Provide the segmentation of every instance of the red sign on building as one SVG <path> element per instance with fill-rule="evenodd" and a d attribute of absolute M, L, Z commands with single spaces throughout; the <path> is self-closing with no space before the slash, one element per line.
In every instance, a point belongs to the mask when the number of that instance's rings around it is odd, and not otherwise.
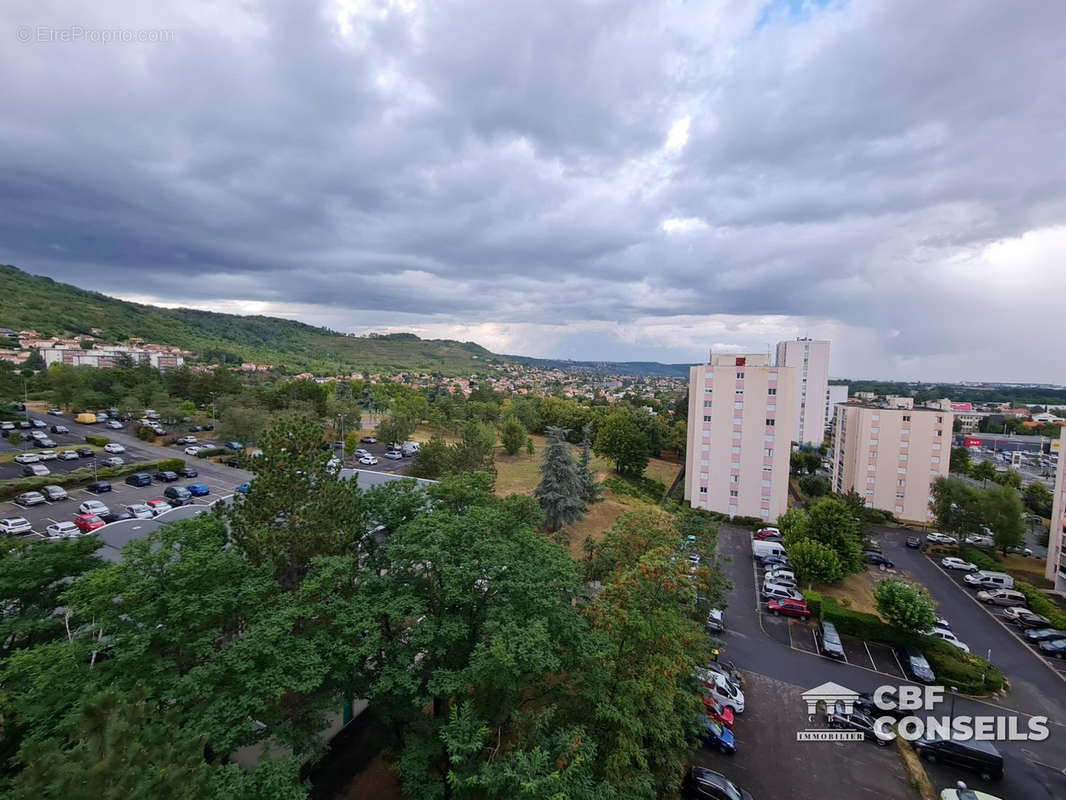
<path fill-rule="evenodd" d="M 982 447 L 982 439 L 973 437 L 969 437 L 964 440 L 964 446 L 969 448 L 970 447 Z"/>

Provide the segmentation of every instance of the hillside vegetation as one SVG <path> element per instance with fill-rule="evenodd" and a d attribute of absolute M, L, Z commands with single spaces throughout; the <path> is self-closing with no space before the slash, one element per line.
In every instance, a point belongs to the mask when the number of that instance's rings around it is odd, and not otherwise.
<path fill-rule="evenodd" d="M 412 369 L 449 374 L 469 373 L 501 358 L 475 343 L 446 340 L 423 340 L 411 333 L 356 338 L 291 320 L 262 316 L 243 316 L 184 308 L 169 309 L 128 302 L 26 273 L 12 266 L 0 265 L 0 295 L 7 300 L 0 309 L 0 326 L 15 329 L 33 329 L 45 334 L 89 334 L 92 328 L 99 328 L 108 341 L 120 341 L 132 336 L 193 351 L 204 360 L 233 364 L 244 362 L 267 363 L 294 371 L 401 370 Z"/>

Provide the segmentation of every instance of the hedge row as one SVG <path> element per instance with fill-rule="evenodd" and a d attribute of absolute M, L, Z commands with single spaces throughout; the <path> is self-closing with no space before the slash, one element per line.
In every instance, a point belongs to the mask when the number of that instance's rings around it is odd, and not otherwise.
<path fill-rule="evenodd" d="M 223 447 L 214 447 L 210 448 L 201 448 L 196 454 L 196 458 L 207 458 L 225 454 L 230 451 Z"/>
<path fill-rule="evenodd" d="M 831 597 L 823 597 L 814 591 L 804 595 L 813 614 L 820 614 L 821 618 L 834 624 L 839 632 L 894 647 L 914 645 L 920 648 L 942 684 L 957 687 L 960 692 L 976 695 L 988 694 L 1002 689 L 1004 680 L 1002 673 L 983 658 L 967 653 L 942 640 L 906 632 L 886 623 L 875 615 L 843 608 Z M 815 605 L 811 604 L 812 595 Z"/>
<path fill-rule="evenodd" d="M 85 439 L 86 443 L 100 447 L 104 446 L 111 442 L 108 436 L 97 434 L 86 434 Z"/>
<path fill-rule="evenodd" d="M 0 499 L 10 499 L 24 492 L 33 491 L 40 491 L 43 487 L 52 485 L 66 487 L 71 487 L 80 484 L 86 484 L 94 480 L 92 468 L 84 467 L 62 474 L 55 474 L 0 481 Z M 117 467 L 98 468 L 95 480 L 109 480 L 122 477 L 137 472 L 177 471 L 185 467 L 185 460 L 178 458 L 155 461 L 127 464 Z"/>
<path fill-rule="evenodd" d="M 960 548 L 960 553 L 962 558 L 975 564 L 980 570 L 999 571 L 1002 569 L 1002 565 L 993 557 L 987 553 L 971 545 L 963 544 Z"/>
<path fill-rule="evenodd" d="M 1030 610 L 1047 618 L 1052 626 L 1058 629 L 1066 630 L 1066 614 L 1056 605 L 1038 588 L 1026 582 L 1015 581 L 1014 588 L 1025 595 Z"/>

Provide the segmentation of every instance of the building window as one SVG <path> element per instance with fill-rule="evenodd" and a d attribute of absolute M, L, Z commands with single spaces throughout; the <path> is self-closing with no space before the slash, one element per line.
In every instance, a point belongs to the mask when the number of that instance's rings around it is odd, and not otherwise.
<path fill-rule="evenodd" d="M 734 408 L 737 410 L 742 410 L 743 408 L 743 402 L 739 401 L 734 403 Z"/>
<path fill-rule="evenodd" d="M 708 490 L 707 487 L 700 487 L 700 493 L 705 494 L 706 494 Z"/>
<path fill-rule="evenodd" d="M 769 411 L 776 411 L 776 404 L 771 403 L 766 406 L 766 410 Z"/>
<path fill-rule="evenodd" d="M 903 415 L 902 417 L 902 421 L 905 422 L 910 422 L 911 420 L 911 416 L 909 415 Z"/>
<path fill-rule="evenodd" d="M 944 431 L 938 430 L 936 432 L 936 437 L 942 437 Z"/>
<path fill-rule="evenodd" d="M 895 508 L 895 512 L 897 513 L 901 513 L 904 511 L 904 507 L 901 505 L 896 505 Z"/>
<path fill-rule="evenodd" d="M 763 465 L 763 468 L 762 468 L 764 472 L 771 472 L 772 470 L 772 466 L 770 465 Z"/>
<path fill-rule="evenodd" d="M 736 378 L 739 380 L 744 378 L 744 372 L 739 370 L 736 374 Z"/>
<path fill-rule="evenodd" d="M 907 461 L 909 457 L 908 456 L 907 454 L 900 454 L 898 457 L 900 461 Z"/>
<path fill-rule="evenodd" d="M 739 476 L 737 475 L 730 475 L 731 483 L 735 483 L 733 484 L 739 483 Z"/>
<path fill-rule="evenodd" d="M 909 442 L 908 440 L 904 440 L 900 442 L 900 448 L 904 449 L 908 449 L 909 447 Z"/>
<path fill-rule="evenodd" d="M 768 388 L 768 395 L 776 395 L 777 391 L 775 387 L 770 387 L 772 388 Z"/>
<path fill-rule="evenodd" d="M 762 486 L 767 488 L 771 487 L 772 483 L 772 481 L 768 479 L 764 479 L 762 482 Z"/>
<path fill-rule="evenodd" d="M 904 467 L 900 467 L 896 470 L 898 474 L 905 475 L 906 473 L 906 468 Z"/>
<path fill-rule="evenodd" d="M 743 421 L 743 418 L 741 417 L 734 416 L 733 420 L 733 424 L 736 425 L 742 425 Z"/>
<path fill-rule="evenodd" d="M 740 447 L 738 446 L 733 446 L 731 449 L 733 454 L 739 454 L 740 452 Z"/>
<path fill-rule="evenodd" d="M 905 479 L 898 479 L 897 481 L 897 485 L 901 487 L 905 487 Z"/>
<path fill-rule="evenodd" d="M 730 490 L 730 497 L 738 497 L 738 491 L 736 490 Z"/>
<path fill-rule="evenodd" d="M 943 416 L 937 416 L 936 419 L 936 423 L 938 424 L 942 424 L 944 420 Z"/>
<path fill-rule="evenodd" d="M 713 401 L 711 400 L 704 400 L 704 408 L 711 408 L 712 406 Z"/>
<path fill-rule="evenodd" d="M 871 428 L 871 433 L 874 434 L 878 434 L 879 432 L 879 428 L 880 427 L 876 426 Z"/>
<path fill-rule="evenodd" d="M 711 415 L 704 415 L 703 418 L 703 422 L 706 423 L 710 423 L 712 418 Z"/>
<path fill-rule="evenodd" d="M 765 449 L 764 450 L 764 456 L 767 457 L 772 457 L 774 452 L 772 448 L 767 448 Z"/>
<path fill-rule="evenodd" d="M 775 419 L 773 418 L 767 418 L 766 421 L 766 425 L 769 426 L 775 426 Z"/>
<path fill-rule="evenodd" d="M 940 460 L 939 456 L 933 456 L 931 460 L 932 464 L 939 464 Z"/>

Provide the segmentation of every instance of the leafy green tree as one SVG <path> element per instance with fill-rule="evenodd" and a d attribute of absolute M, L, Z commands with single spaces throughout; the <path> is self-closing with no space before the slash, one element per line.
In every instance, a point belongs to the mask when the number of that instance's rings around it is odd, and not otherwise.
<path fill-rule="evenodd" d="M 584 515 L 586 508 L 584 497 L 585 487 L 581 482 L 579 474 L 566 440 L 567 430 L 551 426 L 544 430 L 548 440 L 540 470 L 542 479 L 533 492 L 544 511 L 546 531 L 554 532 L 577 521 Z"/>
<path fill-rule="evenodd" d="M 860 524 L 856 522 L 847 505 L 836 498 L 822 498 L 811 507 L 807 515 L 806 532 L 808 537 L 827 546 L 835 552 L 845 573 L 862 572 L 862 557 Z"/>
<path fill-rule="evenodd" d="M 627 415 L 615 413 L 609 416 L 600 424 L 594 447 L 596 453 L 613 461 L 617 473 L 640 477 L 647 466 L 649 458 L 646 438 L 638 426 Z"/>
<path fill-rule="evenodd" d="M 1050 518 L 1052 510 L 1053 494 L 1045 487 L 1041 484 L 1034 481 L 1027 486 L 1023 491 L 1022 496 L 1025 507 L 1032 513 L 1044 518 Z"/>
<path fill-rule="evenodd" d="M 803 461 L 803 465 L 809 475 L 813 476 L 821 466 L 822 462 L 822 457 L 818 450 L 802 450 Z"/>
<path fill-rule="evenodd" d="M 830 489 L 828 481 L 823 477 L 812 475 L 803 475 L 798 480 L 798 484 L 801 491 L 809 498 L 817 498 L 822 497 L 828 494 Z"/>
<path fill-rule="evenodd" d="M 876 606 L 880 615 L 891 624 L 903 630 L 914 633 L 931 630 L 936 620 L 936 609 L 935 604 L 925 588 L 901 579 L 891 578 L 878 582 L 874 587 L 873 592 Z"/>
<path fill-rule="evenodd" d="M 932 489 L 933 500 L 932 509 L 940 532 L 961 538 L 978 529 L 981 522 L 980 491 L 961 480 L 941 477 L 934 481 Z"/>
<path fill-rule="evenodd" d="M 1017 490 L 1007 486 L 994 486 L 982 492 L 979 502 L 980 513 L 985 525 L 991 529 L 996 548 L 1005 553 L 1011 548 L 1019 547 L 1024 541 L 1024 531 L 1023 508 Z"/>
<path fill-rule="evenodd" d="M 989 461 L 981 461 L 973 466 L 971 473 L 974 478 L 982 481 L 983 486 L 987 486 L 987 482 L 996 477 L 996 470 L 994 464 Z"/>
<path fill-rule="evenodd" d="M 808 582 L 833 583 L 843 578 L 844 571 L 836 551 L 821 542 L 808 539 L 802 539 L 788 546 L 788 557 L 797 577 Z"/>
<path fill-rule="evenodd" d="M 1001 486 L 1008 487 L 1016 490 L 1020 490 L 1022 486 L 1022 480 L 1020 472 L 1013 469 L 1009 469 L 1001 473 L 997 472 L 994 481 Z"/>
<path fill-rule="evenodd" d="M 388 444 L 400 444 L 408 440 L 416 426 L 414 419 L 401 414 L 391 413 L 378 422 L 376 432 L 377 438 L 382 442 Z"/>
<path fill-rule="evenodd" d="M 586 504 L 591 504 L 601 500 L 604 489 L 601 483 L 597 481 L 590 465 L 591 455 L 591 448 L 590 425 L 586 424 L 582 430 L 582 440 L 580 446 L 580 452 L 577 464 L 577 475 L 579 483 L 582 488 L 581 496 Z"/>
<path fill-rule="evenodd" d="M 969 449 L 965 447 L 956 447 L 951 449 L 950 462 L 950 472 L 966 475 L 969 474 L 972 468 L 972 460 L 970 454 Z"/>
<path fill-rule="evenodd" d="M 526 443 L 528 436 L 527 430 L 517 416 L 511 415 L 503 420 L 500 429 L 500 440 L 506 453 L 511 456 L 515 456 Z"/>
<path fill-rule="evenodd" d="M 464 424 L 461 439 L 454 447 L 454 456 L 453 469 L 457 472 L 467 472 L 493 469 L 496 438 L 496 433 L 493 427 L 487 424 L 470 420 Z"/>
<path fill-rule="evenodd" d="M 808 538 L 807 531 L 807 513 L 801 509 L 793 507 L 788 509 L 778 518 L 777 525 L 782 534 L 783 541 L 786 547 L 791 547 L 793 543 Z"/>
<path fill-rule="evenodd" d="M 421 443 L 419 451 L 415 453 L 409 472 L 410 476 L 435 480 L 452 471 L 454 463 L 454 451 L 440 435 L 434 435 L 428 441 Z"/>

